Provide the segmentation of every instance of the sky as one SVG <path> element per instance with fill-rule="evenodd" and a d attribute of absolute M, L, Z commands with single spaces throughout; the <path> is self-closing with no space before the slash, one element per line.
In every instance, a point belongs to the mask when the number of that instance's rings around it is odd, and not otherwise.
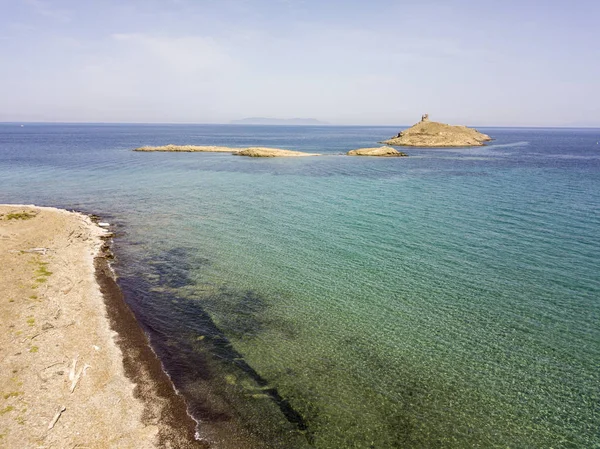
<path fill-rule="evenodd" d="M 347 0 L 0 0 L 0 121 L 168 123 L 223 123 L 247 117 L 312 118 L 340 125 L 407 125 L 417 122 L 424 112 L 434 121 L 483 126 L 600 126 L 600 2 L 596 0 L 553 1 L 473 0 L 358 1 Z"/>

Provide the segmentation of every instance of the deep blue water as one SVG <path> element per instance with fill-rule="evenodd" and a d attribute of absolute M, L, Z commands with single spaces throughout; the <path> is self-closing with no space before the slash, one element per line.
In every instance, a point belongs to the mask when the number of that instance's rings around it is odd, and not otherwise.
<path fill-rule="evenodd" d="M 340 155 L 351 149 L 372 145 L 400 131 L 392 127 L 287 127 L 216 125 L 114 125 L 0 124 L 0 202 L 57 206 L 97 213 L 115 225 L 116 269 L 122 289 L 177 387 L 186 395 L 202 436 L 221 446 L 350 448 L 435 447 L 600 447 L 600 129 L 480 129 L 496 139 L 485 147 L 448 149 L 405 149 L 410 158 L 353 158 Z M 254 159 L 222 154 L 135 153 L 133 147 L 166 144 L 260 145 L 323 153 L 322 158 Z"/>

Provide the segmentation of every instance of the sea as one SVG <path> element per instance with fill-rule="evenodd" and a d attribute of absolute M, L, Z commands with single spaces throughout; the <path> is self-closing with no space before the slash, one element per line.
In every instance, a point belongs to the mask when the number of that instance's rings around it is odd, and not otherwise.
<path fill-rule="evenodd" d="M 158 357 L 198 423 L 198 436 L 220 448 L 600 448 L 600 129 L 480 128 L 495 140 L 480 148 L 406 148 L 407 158 L 346 157 L 345 151 L 376 145 L 404 127 L 2 123 L 0 127 L 0 202 L 45 205 L 98 214 L 116 234 L 113 245 L 118 283 Z M 138 146 L 172 144 L 275 147 L 324 154 L 305 158 L 249 158 L 219 153 L 144 153 L 131 151 Z"/>

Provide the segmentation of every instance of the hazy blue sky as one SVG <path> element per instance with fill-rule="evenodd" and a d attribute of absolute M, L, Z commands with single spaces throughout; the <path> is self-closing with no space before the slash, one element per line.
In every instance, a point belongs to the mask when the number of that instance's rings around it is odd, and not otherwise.
<path fill-rule="evenodd" d="M 427 111 L 434 120 L 477 125 L 600 126 L 600 1 L 483 0 L 479 1 L 227 0 L 0 0 L 0 121 L 67 121 L 220 123 L 251 116 L 312 117 L 338 124 L 413 124 Z"/>

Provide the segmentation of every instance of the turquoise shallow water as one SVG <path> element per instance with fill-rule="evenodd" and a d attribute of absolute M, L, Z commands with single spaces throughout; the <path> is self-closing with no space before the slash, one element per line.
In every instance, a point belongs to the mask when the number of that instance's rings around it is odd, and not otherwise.
<path fill-rule="evenodd" d="M 486 147 L 467 149 L 410 149 L 410 158 L 374 159 L 341 157 L 338 153 L 374 143 L 397 132 L 397 128 L 101 125 L 1 125 L 0 130 L 0 201 L 55 205 L 98 213 L 116 225 L 117 270 L 123 290 L 178 388 L 186 395 L 203 436 L 229 448 L 252 439 L 254 446 L 339 448 L 450 447 L 600 447 L 600 163 L 599 130 L 486 129 L 496 140 Z M 326 153 L 326 157 L 277 160 L 249 159 L 222 154 L 144 154 L 129 151 L 138 145 L 171 143 L 263 145 Z"/>

